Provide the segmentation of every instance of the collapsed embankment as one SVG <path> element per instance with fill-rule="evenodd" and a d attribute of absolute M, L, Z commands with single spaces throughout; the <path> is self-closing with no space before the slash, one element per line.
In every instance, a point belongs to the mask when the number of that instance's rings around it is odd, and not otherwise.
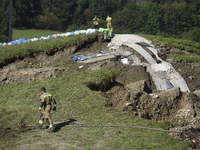
<path fill-rule="evenodd" d="M 79 64 L 74 63 L 73 58 L 74 54 L 79 52 L 80 50 L 82 53 L 86 52 L 88 53 L 92 51 L 100 51 L 106 46 L 106 42 L 104 43 L 103 35 L 98 35 L 95 37 L 91 37 L 87 39 L 83 40 L 79 41 L 81 42 L 72 43 L 62 47 L 53 48 L 52 50 L 39 52 L 35 53 L 32 52 L 24 55 L 13 56 L 13 57 L 6 60 L 5 59 L 5 63 L 0 71 L 0 83 L 7 84 L 5 83 L 16 82 L 25 82 L 37 80 L 44 80 L 52 77 L 56 77 L 67 74 L 70 74 L 75 71 L 80 71 L 80 69 L 78 69 Z"/>
<path fill-rule="evenodd" d="M 0 75 L 0 83 L 5 84 L 12 82 L 24 82 L 38 80 L 45 80 L 49 78 L 56 77 L 73 73 L 75 71 L 88 71 L 100 69 L 114 68 L 121 71 L 122 73 L 116 80 L 116 82 L 105 92 L 109 100 L 106 106 L 124 111 L 128 111 L 134 115 L 157 121 L 169 121 L 168 129 L 183 131 L 193 128 L 198 129 L 199 125 L 199 110 L 200 106 L 198 92 L 199 91 L 193 92 L 199 89 L 200 85 L 198 74 L 200 73 L 199 64 L 185 61 L 184 60 L 178 61 L 169 57 L 169 54 L 173 52 L 173 48 L 171 49 L 167 47 L 159 50 L 158 55 L 166 61 L 171 63 L 178 72 L 183 76 L 191 92 L 183 92 L 178 88 L 174 88 L 170 90 L 162 91 L 158 91 L 150 73 L 147 72 L 147 68 L 144 64 L 148 62 L 143 56 L 133 49 L 125 45 L 118 47 L 122 54 L 119 54 L 125 58 L 129 58 L 129 65 L 124 65 L 118 57 L 111 59 L 106 59 L 91 63 L 78 63 L 73 60 L 73 57 L 77 55 L 86 56 L 92 55 L 103 52 L 113 53 L 116 49 L 107 48 L 108 42 L 104 40 L 103 35 L 99 35 L 94 38 L 91 38 L 75 43 L 62 47 L 52 49 L 51 51 L 47 51 L 36 53 L 32 53 L 22 56 L 17 56 L 6 61 L 6 65 L 1 68 Z M 159 64 L 160 62 L 152 52 L 147 51 Z M 172 121 L 177 118 L 178 118 L 176 122 Z M 129 55 L 124 54 L 129 51 Z M 181 119 L 181 123 L 177 124 Z M 143 64 L 138 64 L 138 61 Z M 78 66 L 84 66 L 81 68 Z"/>
<path fill-rule="evenodd" d="M 146 59 L 136 51 L 123 45 L 119 47 L 121 52 L 125 52 L 129 51 L 131 55 L 126 56 L 122 53 L 123 57 L 127 57 L 130 61 L 130 65 L 125 65 L 118 59 L 108 59 L 86 64 L 77 63 L 72 59 L 76 55 L 93 55 L 102 51 L 112 52 L 117 50 L 111 50 L 109 51 L 108 42 L 104 40 L 103 34 L 98 36 L 75 43 L 70 44 L 63 47 L 55 48 L 50 51 L 46 51 L 37 53 L 30 53 L 29 56 L 18 56 L 1 69 L 0 74 L 0 83 L 4 84 L 12 82 L 24 82 L 38 80 L 44 80 L 53 77 L 70 74 L 75 71 L 89 71 L 104 68 L 113 68 L 121 71 L 122 73 L 117 79 L 118 84 L 111 89 L 107 94 L 114 108 L 131 111 L 135 114 L 153 120 L 168 120 L 176 116 L 176 112 L 187 104 L 183 104 L 183 99 L 192 99 L 197 104 L 198 100 L 198 96 L 191 96 L 191 93 L 185 94 L 188 92 L 182 92 L 178 89 L 174 89 L 162 92 L 158 92 L 155 83 L 151 76 L 147 71 L 147 67 L 143 64 L 147 63 Z M 167 47 L 162 49 L 157 53 L 168 61 L 172 62 L 177 70 L 184 72 L 189 72 L 191 73 L 183 76 L 190 76 L 185 78 L 189 87 L 192 92 L 200 86 L 200 82 L 196 82 L 198 78 L 197 77 L 198 72 L 195 68 L 191 70 L 190 66 L 192 65 L 198 67 L 197 63 L 185 63 L 184 67 L 185 67 L 184 71 L 179 68 L 184 61 L 177 61 L 175 60 L 171 61 L 172 58 L 168 58 L 169 54 L 168 55 L 169 48 Z M 140 59 L 141 65 L 134 61 L 136 57 Z M 194 110 L 192 117 L 198 116 L 197 110 Z M 148 51 L 153 58 L 156 58 L 152 52 Z M 84 65 L 83 69 L 78 67 Z M 133 60 L 131 56 L 136 56 Z M 153 95 L 157 95 L 155 100 Z M 192 105 L 189 109 L 193 109 Z M 160 60 L 156 59 L 157 63 Z M 172 92 L 175 91 L 179 90 L 179 92 Z M 198 109 L 198 106 L 194 107 Z"/>

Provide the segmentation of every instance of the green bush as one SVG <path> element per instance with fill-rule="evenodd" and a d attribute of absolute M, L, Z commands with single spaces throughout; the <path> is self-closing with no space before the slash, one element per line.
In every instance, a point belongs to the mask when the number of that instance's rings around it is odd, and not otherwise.
<path fill-rule="evenodd" d="M 170 37 L 170 35 L 163 31 L 164 32 L 157 32 L 157 34 L 155 35 L 165 37 Z"/>
<path fill-rule="evenodd" d="M 0 0 L 1 5 L 0 8 L 0 42 L 8 42 L 9 26 L 9 10 L 8 12 L 9 7 L 7 6 L 9 6 L 9 2 L 4 0 L 5 1 L 2 1 Z"/>
<path fill-rule="evenodd" d="M 4 43 L 2 42 L 8 42 L 8 37 L 4 35 L 0 35 L 0 42 Z"/>
<path fill-rule="evenodd" d="M 182 36 L 183 39 L 186 39 L 195 41 L 200 42 L 200 33 L 199 35 L 200 31 L 200 28 L 199 27 L 195 27 L 190 30 L 191 31 L 185 32 L 183 33 Z"/>
<path fill-rule="evenodd" d="M 70 32 L 74 31 L 78 29 L 78 26 L 75 24 L 71 24 L 73 25 L 70 25 L 66 31 L 66 32 Z"/>
<path fill-rule="evenodd" d="M 101 19 L 99 19 L 99 28 L 107 28 L 107 24 L 105 20 Z"/>
<path fill-rule="evenodd" d="M 46 8 L 45 13 L 44 15 L 38 15 L 36 20 L 37 24 L 36 22 L 36 27 L 40 28 L 38 29 L 54 30 L 61 30 L 62 28 L 61 22 L 59 21 L 58 17 L 56 17 L 52 12 L 51 13 L 49 8 L 48 8 Z"/>

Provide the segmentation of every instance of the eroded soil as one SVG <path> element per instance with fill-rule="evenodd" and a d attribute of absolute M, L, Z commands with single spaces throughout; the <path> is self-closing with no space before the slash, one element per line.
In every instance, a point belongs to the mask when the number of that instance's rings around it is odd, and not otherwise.
<path fill-rule="evenodd" d="M 144 66 L 135 65 L 131 62 L 130 65 L 125 65 L 118 59 L 110 59 L 92 63 L 78 63 L 72 59 L 75 55 L 88 56 L 100 53 L 109 50 L 107 46 L 109 42 L 104 40 L 102 35 L 95 38 L 91 38 L 59 48 L 55 48 L 50 51 L 46 51 L 38 53 L 32 53 L 27 56 L 23 56 L 7 61 L 7 65 L 2 67 L 0 71 L 0 83 L 4 84 L 8 84 L 12 82 L 25 82 L 37 80 L 45 80 L 49 78 L 56 77 L 63 75 L 68 75 L 76 71 L 89 71 L 104 68 L 113 68 L 121 71 L 122 73 L 117 79 L 115 83 L 105 92 L 109 100 L 109 101 L 105 106 L 110 107 L 124 111 L 128 111 L 134 115 L 157 121 L 169 121 L 171 130 L 176 130 L 185 131 L 182 135 L 184 140 L 188 139 L 191 141 L 195 138 L 191 129 L 196 129 L 199 134 L 200 103 L 200 98 L 197 93 L 192 92 L 200 90 L 200 80 L 199 76 L 200 72 L 200 68 L 199 63 L 194 63 L 184 60 L 180 60 L 178 61 L 168 56 L 174 53 L 183 53 L 182 51 L 157 44 L 156 47 L 159 48 L 159 55 L 162 59 L 171 63 L 174 67 L 183 77 L 187 83 L 191 93 L 185 92 L 181 92 L 180 89 L 174 89 L 166 91 L 157 91 L 154 82 Z M 178 117 L 187 121 L 183 126 L 176 126 L 171 120 Z M 199 148 L 199 142 L 193 143 L 191 148 Z M 147 62 L 139 53 L 133 53 L 138 56 L 142 61 Z M 126 51 L 130 49 L 127 47 L 123 46 L 119 49 Z M 6 133 L 0 136 L 4 136 L 8 133 L 9 135 L 10 129 L 5 129 Z M 83 66 L 82 69 L 78 67 Z M 0 130 L 4 129 L 2 126 Z M 199 141 L 197 137 L 196 141 Z M 177 137 L 176 135 L 171 136 Z M 188 136 L 189 138 L 184 138 Z"/>

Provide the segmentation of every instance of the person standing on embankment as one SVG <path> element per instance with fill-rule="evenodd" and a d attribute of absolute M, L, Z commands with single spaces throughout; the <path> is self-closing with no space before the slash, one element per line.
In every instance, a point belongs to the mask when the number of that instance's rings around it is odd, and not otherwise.
<path fill-rule="evenodd" d="M 99 18 L 97 18 L 96 14 L 95 17 L 93 20 L 94 24 L 94 27 L 97 31 L 99 29 L 98 22 L 99 22 Z"/>
<path fill-rule="evenodd" d="M 108 14 L 106 20 L 107 24 L 107 28 L 110 28 L 111 30 L 112 33 L 113 31 L 112 23 L 112 19 L 111 16 L 110 18 Z"/>

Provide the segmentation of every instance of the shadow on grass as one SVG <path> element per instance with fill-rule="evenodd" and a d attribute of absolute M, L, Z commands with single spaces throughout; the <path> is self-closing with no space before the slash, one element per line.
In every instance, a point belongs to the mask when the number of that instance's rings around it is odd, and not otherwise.
<path fill-rule="evenodd" d="M 62 123 L 60 123 L 55 125 L 54 132 L 58 132 L 61 128 L 67 125 L 69 125 L 78 120 L 72 119 L 68 119 L 70 120 Z"/>

